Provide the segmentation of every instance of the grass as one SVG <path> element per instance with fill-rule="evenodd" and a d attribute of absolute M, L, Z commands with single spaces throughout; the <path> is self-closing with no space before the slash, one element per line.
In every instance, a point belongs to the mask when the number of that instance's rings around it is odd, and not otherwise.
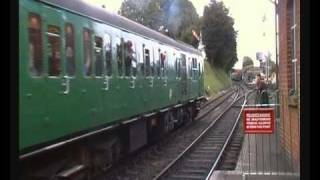
<path fill-rule="evenodd" d="M 231 83 L 231 81 L 228 73 L 224 72 L 221 68 L 215 67 L 211 67 L 209 63 L 205 59 L 205 63 L 204 72 L 205 73 L 204 80 L 204 85 L 208 96 L 217 96 L 219 92 L 230 87 Z"/>

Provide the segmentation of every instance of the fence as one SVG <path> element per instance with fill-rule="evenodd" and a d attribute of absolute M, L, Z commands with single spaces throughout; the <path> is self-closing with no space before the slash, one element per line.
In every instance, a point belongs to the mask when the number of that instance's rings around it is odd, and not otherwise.
<path fill-rule="evenodd" d="M 280 105 L 278 102 L 279 91 L 268 92 L 269 96 L 269 104 L 258 104 L 254 103 L 257 102 L 255 98 L 256 93 L 254 92 L 247 96 L 248 102 L 246 107 L 260 107 L 266 106 L 271 107 L 275 110 L 275 115 L 274 132 L 271 134 L 245 134 L 242 149 L 237 166 L 237 170 L 241 172 L 242 176 L 242 179 L 287 179 L 299 179 L 300 175 L 299 169 L 294 169 L 294 161 L 291 153 L 287 153 L 293 151 L 292 146 L 289 149 L 284 147 L 284 143 L 281 143 L 284 136 L 289 134 L 289 138 L 292 145 L 292 139 L 291 132 L 284 132 L 287 128 L 282 128 L 284 121 L 281 121 L 280 116 Z"/>

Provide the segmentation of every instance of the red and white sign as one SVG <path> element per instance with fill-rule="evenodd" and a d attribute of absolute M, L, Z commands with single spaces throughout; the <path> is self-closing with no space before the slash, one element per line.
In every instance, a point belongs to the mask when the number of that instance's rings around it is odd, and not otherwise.
<path fill-rule="evenodd" d="M 246 108 L 244 109 L 243 110 L 243 123 L 244 132 L 247 134 L 270 134 L 274 132 L 274 124 L 275 120 L 274 109 L 272 108 Z"/>

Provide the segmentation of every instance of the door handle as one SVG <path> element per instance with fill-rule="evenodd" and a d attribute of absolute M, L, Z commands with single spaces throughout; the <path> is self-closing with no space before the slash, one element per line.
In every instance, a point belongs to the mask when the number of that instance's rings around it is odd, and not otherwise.
<path fill-rule="evenodd" d="M 107 91 L 109 90 L 109 79 L 106 75 L 103 83 L 105 85 L 102 89 L 102 90 Z"/>
<path fill-rule="evenodd" d="M 154 82 L 153 78 L 150 78 L 149 82 L 149 86 L 152 87 L 153 87 L 153 80 Z"/>
<path fill-rule="evenodd" d="M 133 88 L 131 89 L 135 88 L 135 79 L 131 77 L 130 84 L 129 88 Z"/>
<path fill-rule="evenodd" d="M 167 78 L 165 78 L 164 81 L 163 85 L 166 86 L 167 86 Z"/>
<path fill-rule="evenodd" d="M 66 95 L 69 94 L 70 90 L 70 78 L 68 76 L 64 76 L 62 80 L 62 84 L 61 85 L 65 87 L 65 90 L 60 93 Z"/>

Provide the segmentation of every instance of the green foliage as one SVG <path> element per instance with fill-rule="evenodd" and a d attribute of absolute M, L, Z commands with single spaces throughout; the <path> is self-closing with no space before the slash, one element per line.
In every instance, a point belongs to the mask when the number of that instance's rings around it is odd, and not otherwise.
<path fill-rule="evenodd" d="M 217 96 L 220 91 L 226 89 L 231 86 L 231 81 L 228 73 L 225 72 L 222 68 L 216 67 L 211 66 L 207 60 L 205 60 L 204 71 L 204 84 L 206 92 L 208 96 Z"/>
<path fill-rule="evenodd" d="M 157 31 L 159 31 L 173 38 L 198 47 L 198 41 L 192 34 L 192 30 L 196 31 L 198 35 L 202 31 L 202 39 L 205 46 L 205 51 L 210 64 L 221 68 L 228 72 L 234 65 L 237 61 L 236 46 L 236 36 L 237 34 L 233 27 L 235 21 L 228 14 L 229 12 L 222 2 L 216 2 L 216 0 L 211 0 L 210 4 L 205 7 L 203 17 L 199 18 L 194 6 L 189 0 L 124 0 L 121 6 L 120 14 L 128 18 L 140 23 Z"/>
<path fill-rule="evenodd" d="M 150 0 L 124 0 L 120 8 L 120 14 L 136 22 L 146 25 L 145 22 L 145 16 L 144 9 L 146 8 L 145 4 Z"/>
<path fill-rule="evenodd" d="M 186 0 L 124 0 L 121 6 L 120 10 L 120 14 L 132 20 L 142 24 L 155 30 L 162 32 L 167 35 L 175 39 L 177 39 L 197 47 L 198 42 L 192 35 L 192 29 L 200 33 L 199 18 L 193 5 L 190 1 Z"/>
<path fill-rule="evenodd" d="M 271 60 L 269 65 L 270 67 L 270 75 L 272 73 L 276 73 L 276 66 L 275 62 L 272 61 Z"/>
<path fill-rule="evenodd" d="M 234 23 L 233 18 L 228 15 L 229 11 L 224 5 L 223 2 L 218 2 L 215 0 L 211 0 L 210 4 L 205 7 L 204 11 L 202 27 L 203 42 L 205 46 L 205 50 L 209 63 L 216 66 L 220 67 L 227 71 L 231 70 L 237 60 L 236 47 L 236 36 L 237 34 L 233 27 Z"/>
<path fill-rule="evenodd" d="M 253 61 L 250 57 L 246 56 L 244 56 L 243 59 L 243 63 L 242 67 L 243 69 L 249 66 L 253 66 L 254 65 Z"/>

